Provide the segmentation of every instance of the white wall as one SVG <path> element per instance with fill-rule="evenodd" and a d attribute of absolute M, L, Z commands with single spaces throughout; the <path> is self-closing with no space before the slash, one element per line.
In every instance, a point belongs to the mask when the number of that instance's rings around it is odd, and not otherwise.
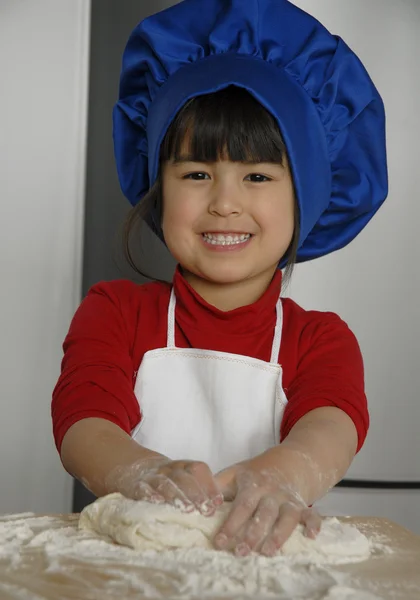
<path fill-rule="evenodd" d="M 49 512 L 69 511 L 71 506 L 71 479 L 65 474 L 53 445 L 50 418 L 51 393 L 59 372 L 62 341 L 80 297 L 88 67 L 90 2 L 85 0 L 3 0 L 0 5 L 0 198 L 0 272 L 1 278 L 0 321 L 0 513 L 26 511 Z"/>
<path fill-rule="evenodd" d="M 348 476 L 358 478 L 420 481 L 420 311 L 418 297 L 420 290 L 419 260 L 420 246 L 418 231 L 420 220 L 419 154 L 420 114 L 418 109 L 420 49 L 418 34 L 420 30 L 420 1 L 414 0 L 295 0 L 295 4 L 314 15 L 333 32 L 339 34 L 361 58 L 383 96 L 386 108 L 390 187 L 389 198 L 361 235 L 346 248 L 330 256 L 298 267 L 288 293 L 304 307 L 338 312 L 348 323 L 358 337 L 364 357 L 366 374 L 366 386 L 371 416 L 371 428 L 366 444 L 354 462 Z M 325 506 L 340 506 L 345 512 L 366 513 L 388 516 L 420 532 L 420 492 L 347 492 L 335 492 L 341 497 Z"/>

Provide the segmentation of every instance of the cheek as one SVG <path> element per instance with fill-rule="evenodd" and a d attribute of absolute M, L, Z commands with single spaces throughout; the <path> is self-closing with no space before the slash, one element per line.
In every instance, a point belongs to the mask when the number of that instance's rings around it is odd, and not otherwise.
<path fill-rule="evenodd" d="M 166 222 L 171 224 L 171 227 L 191 227 L 199 215 L 198 207 L 198 203 L 193 201 L 185 195 L 180 194 L 172 196 L 163 202 L 163 215 L 162 219 L 164 224 Z"/>
<path fill-rule="evenodd" d="M 293 236 L 295 219 L 294 214 L 294 202 L 292 198 L 286 202 L 273 202 L 268 205 L 265 210 L 261 210 L 259 215 L 256 215 L 256 219 L 260 221 L 261 226 L 267 235 L 281 245 L 285 243 L 289 244 Z"/>
<path fill-rule="evenodd" d="M 163 201 L 162 218 L 162 228 L 165 234 L 170 234 L 172 230 L 182 227 L 183 223 L 185 223 L 185 210 L 181 199 L 179 199 L 175 196 Z"/>
<path fill-rule="evenodd" d="M 194 210 L 194 203 L 189 202 L 187 198 L 180 196 L 172 196 L 163 202 L 162 223 L 162 229 L 166 244 L 171 253 L 179 260 L 179 254 L 188 250 L 191 245 L 194 232 L 194 227 L 197 217 L 196 210 Z"/>

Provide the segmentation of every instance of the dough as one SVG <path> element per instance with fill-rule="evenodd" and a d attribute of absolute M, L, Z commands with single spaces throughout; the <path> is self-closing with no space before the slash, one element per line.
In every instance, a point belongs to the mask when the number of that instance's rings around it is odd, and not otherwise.
<path fill-rule="evenodd" d="M 162 550 L 197 547 L 213 549 L 212 539 L 230 511 L 231 503 L 225 503 L 212 517 L 206 517 L 197 512 L 185 513 L 168 504 L 154 504 L 144 501 L 129 500 L 117 492 L 98 499 L 82 511 L 79 522 L 79 527 L 107 536 L 117 543 L 139 550 Z M 324 518 L 321 531 L 315 540 L 303 536 L 303 527 L 299 525 L 281 549 L 280 554 L 287 555 L 305 554 L 316 562 L 331 559 L 335 562 L 348 562 L 366 559 L 370 554 L 370 542 L 355 526 L 341 523 L 337 518 Z"/>

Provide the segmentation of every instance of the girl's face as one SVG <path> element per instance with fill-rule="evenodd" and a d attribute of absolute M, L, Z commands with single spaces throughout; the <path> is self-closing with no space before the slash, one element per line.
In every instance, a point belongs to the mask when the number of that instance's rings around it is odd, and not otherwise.
<path fill-rule="evenodd" d="M 291 174 L 285 160 L 285 166 L 270 163 L 248 164 L 222 160 L 212 163 L 198 163 L 189 159 L 184 146 L 181 162 L 169 161 L 163 165 L 163 214 L 162 229 L 168 249 L 184 270 L 195 276 L 215 284 L 232 284 L 251 279 L 265 279 L 269 281 L 291 242 L 294 230 L 294 192 Z"/>

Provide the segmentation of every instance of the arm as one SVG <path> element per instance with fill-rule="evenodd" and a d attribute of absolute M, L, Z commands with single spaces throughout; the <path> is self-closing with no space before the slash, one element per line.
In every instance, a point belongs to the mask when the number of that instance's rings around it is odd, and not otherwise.
<path fill-rule="evenodd" d="M 142 447 L 131 439 L 130 433 L 140 420 L 140 408 L 133 389 L 134 362 L 137 366 L 142 354 L 135 359 L 135 340 L 138 333 L 138 315 L 142 307 L 149 316 L 152 306 L 155 311 L 153 319 L 149 319 L 151 331 L 158 318 L 154 297 L 147 294 L 147 288 L 122 281 L 100 283 L 93 287 L 76 312 L 63 345 L 64 353 L 61 374 L 53 393 L 52 410 L 54 436 L 64 467 L 97 496 L 117 491 L 131 498 L 174 503 L 211 512 L 221 499 L 212 473 L 207 465 L 194 461 L 172 461 L 167 457 Z M 151 334 L 143 320 L 142 338 Z"/>
<path fill-rule="evenodd" d="M 248 461 L 233 466 L 216 475 L 216 480 L 225 497 L 234 500 L 232 511 L 219 531 L 215 541 L 216 546 L 221 549 L 235 548 L 238 554 L 247 555 L 252 550 L 259 550 L 268 556 L 276 554 L 300 522 L 305 526 L 305 534 L 312 538 L 319 532 L 321 521 L 318 514 L 307 507 L 326 494 L 345 474 L 356 452 L 358 436 L 352 420 L 340 409 L 333 407 L 322 407 L 309 412 L 296 423 L 285 440 L 279 445 Z"/>
<path fill-rule="evenodd" d="M 344 477 L 356 453 L 358 438 L 357 432 L 353 422 L 345 412 L 335 407 L 323 407 L 311 411 L 301 418 L 294 426 L 284 441 L 277 447 L 272 448 L 253 460 L 254 467 L 259 470 L 275 469 L 280 470 L 285 480 L 289 482 L 306 504 L 310 505 L 322 497 L 338 482 Z"/>
<path fill-rule="evenodd" d="M 68 472 L 76 478 L 96 496 L 101 496 L 118 491 L 128 496 L 134 495 L 129 485 L 131 479 L 122 477 L 124 471 L 135 476 L 136 465 L 149 460 L 165 458 L 159 454 L 143 447 L 138 444 L 125 432 L 119 427 L 110 421 L 99 418 L 87 418 L 77 422 L 69 428 L 63 439 L 61 447 L 61 458 L 63 465 Z"/>
<path fill-rule="evenodd" d="M 189 512 L 196 509 L 206 516 L 210 516 L 223 501 L 222 497 L 209 467 L 204 463 L 194 461 L 172 460 L 165 456 L 141 446 L 115 424 L 103 419 L 92 418 L 79 421 L 70 427 L 63 439 L 61 447 L 61 459 L 65 468 L 98 497 L 115 492 L 136 500 L 147 500 L 159 503 L 173 503 Z"/>
<path fill-rule="evenodd" d="M 66 432 L 61 447 L 61 457 L 64 467 L 98 497 L 115 491 L 134 499 L 144 499 L 159 503 L 168 502 L 185 508 L 188 512 L 196 508 L 205 515 L 213 514 L 215 510 L 223 501 L 212 473 L 206 464 L 194 461 L 173 461 L 165 456 L 141 446 L 131 439 L 131 437 L 112 422 L 98 418 L 88 418 L 77 422 Z"/>
<path fill-rule="evenodd" d="M 364 386 L 363 362 L 357 340 L 344 322 L 336 316 L 327 314 L 319 316 L 315 315 L 301 331 L 294 331 L 293 335 L 299 340 L 296 371 L 287 385 L 288 404 L 283 415 L 281 444 L 246 462 L 235 465 L 216 475 L 222 490 L 233 502 L 232 511 L 219 532 L 224 536 L 218 548 L 236 545 L 237 551 L 261 550 L 263 554 L 272 555 L 282 546 L 299 523 L 303 523 L 307 536 L 315 535 L 320 526 L 319 515 L 308 507 L 323 496 L 342 478 L 365 439 L 369 421 Z"/>

